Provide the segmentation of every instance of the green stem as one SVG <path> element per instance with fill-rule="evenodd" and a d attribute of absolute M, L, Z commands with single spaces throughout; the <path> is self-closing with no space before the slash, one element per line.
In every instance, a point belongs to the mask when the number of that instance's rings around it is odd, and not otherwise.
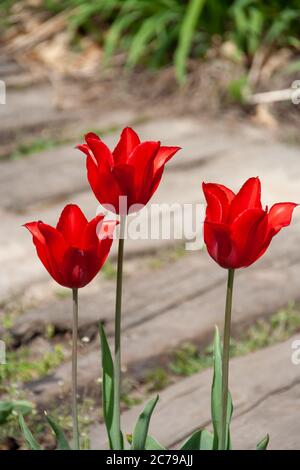
<path fill-rule="evenodd" d="M 115 347 L 114 370 L 114 405 L 113 424 L 116 434 L 116 449 L 113 450 L 122 450 L 121 424 L 120 421 L 120 402 L 121 394 L 120 390 L 121 386 L 121 318 L 122 296 L 123 265 L 124 241 L 125 235 L 126 219 L 126 215 L 120 215 L 120 233 L 118 251 L 116 295 L 115 318 Z"/>
<path fill-rule="evenodd" d="M 227 417 L 228 395 L 228 387 L 229 365 L 230 339 L 231 320 L 232 300 L 233 287 L 234 275 L 234 269 L 229 269 L 228 271 L 227 292 L 226 297 L 225 316 L 225 320 L 223 338 L 222 370 L 222 419 L 221 426 L 220 447 L 219 445 L 220 450 L 226 450 L 226 427 Z"/>
<path fill-rule="evenodd" d="M 78 288 L 72 289 L 73 301 L 73 321 L 72 344 L 72 410 L 73 432 L 73 446 L 75 450 L 79 450 L 79 437 L 78 420 L 77 397 L 77 352 L 78 330 Z"/>

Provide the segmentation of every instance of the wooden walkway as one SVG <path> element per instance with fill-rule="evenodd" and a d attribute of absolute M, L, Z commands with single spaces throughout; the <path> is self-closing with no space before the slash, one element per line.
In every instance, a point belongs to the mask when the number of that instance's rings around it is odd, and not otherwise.
<path fill-rule="evenodd" d="M 300 366 L 292 365 L 291 356 L 292 350 L 291 345 L 293 340 L 299 338 L 299 336 L 280 344 L 231 361 L 230 378 L 231 390 L 233 398 L 234 410 L 231 429 L 232 443 L 234 449 L 255 449 L 256 444 L 269 432 L 270 438 L 270 449 L 299 449 L 300 423 L 298 418 L 300 410 Z M 210 388 L 212 380 L 212 372 L 208 370 L 181 381 L 162 392 L 151 422 L 150 432 L 160 443 L 168 448 L 177 448 L 193 431 L 203 428 L 211 429 L 210 416 Z M 106 448 L 107 444 L 105 431 L 104 427 L 94 426 L 91 430 L 91 444 L 94 449 Z M 142 405 L 134 407 L 122 415 L 122 425 L 125 433 L 131 433 Z"/>
<path fill-rule="evenodd" d="M 17 160 L 0 162 L 0 261 L 2 268 L 0 274 L 1 316 L 5 315 L 12 301 L 22 311 L 15 319 L 10 330 L 15 348 L 25 343 L 31 348 L 39 337 L 44 337 L 48 326 L 53 325 L 54 337 L 49 343 L 59 338 L 62 342 L 71 328 L 70 299 L 56 294 L 59 288 L 51 281 L 37 258 L 28 233 L 21 226 L 24 222 L 40 219 L 51 224 L 55 223 L 65 202 L 79 203 L 89 216 L 96 214 L 97 202 L 87 186 L 83 156 L 70 144 Z M 204 251 L 178 251 L 178 240 L 127 240 L 126 245 L 123 326 L 123 366 L 136 377 L 142 377 L 148 367 L 163 363 L 170 353 L 184 342 L 190 341 L 203 346 L 211 341 L 214 325 L 222 325 L 225 289 L 225 274 Z M 201 181 L 216 181 L 238 188 L 248 176 L 261 176 L 264 204 L 288 200 L 300 201 L 300 148 L 281 144 L 266 132 L 247 124 L 232 122 L 205 122 L 190 116 L 144 120 L 135 126 L 143 139 L 160 139 L 166 144 L 182 146 L 182 150 L 169 165 L 153 203 L 203 203 Z M 272 436 L 272 448 L 299 448 L 300 399 L 299 394 L 300 369 L 290 364 L 291 340 L 232 362 L 231 386 L 236 407 L 233 423 L 233 441 L 236 447 L 253 448 L 267 430 Z M 296 209 L 292 226 L 277 236 L 265 257 L 249 269 L 239 271 L 236 277 L 233 318 L 233 330 L 237 333 L 257 319 L 266 317 L 292 301 L 300 301 L 300 212 Z M 164 390 L 152 424 L 153 434 L 167 446 L 175 447 L 193 430 L 202 425 L 209 425 L 209 392 L 212 371 L 206 371 L 181 381 Z M 84 396 L 98 394 L 100 365 L 97 323 L 102 320 L 111 339 L 113 328 L 114 282 L 101 274 L 81 295 L 80 337 L 88 337 L 91 341 L 80 344 L 79 369 L 79 387 Z M 41 408 L 67 396 L 70 389 L 70 359 L 67 346 L 65 360 L 52 374 L 24 385 L 27 394 Z M 115 126 L 140 121 L 137 113 L 119 113 Z M 91 432 L 92 445 L 96 448 L 104 442 L 103 429 L 96 425 Z M 4 110 L 0 106 L 0 120 L 13 126 L 14 106 Z M 138 410 L 134 408 L 123 415 L 126 431 L 130 431 Z M 116 142 L 118 131 L 104 138 L 111 145 Z M 165 252 L 173 253 L 173 260 L 165 261 Z M 29 112 L 31 105 L 25 102 L 22 112 Z M 110 258 L 116 258 L 116 243 Z M 6 332 L 0 327 L 0 337 Z"/>

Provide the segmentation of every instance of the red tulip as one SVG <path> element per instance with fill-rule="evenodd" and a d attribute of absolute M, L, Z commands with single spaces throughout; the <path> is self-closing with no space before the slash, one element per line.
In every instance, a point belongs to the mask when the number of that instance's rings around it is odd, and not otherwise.
<path fill-rule="evenodd" d="M 86 154 L 87 158 L 86 163 L 88 180 L 93 191 L 99 202 L 104 206 L 108 206 L 117 213 L 122 213 L 135 212 L 142 207 L 131 207 L 137 205 L 145 206 L 156 190 L 160 182 L 164 169 L 165 164 L 181 147 L 173 147 L 161 146 L 159 142 L 149 141 L 141 143 L 137 134 L 130 128 L 126 128 L 122 131 L 120 139 L 115 149 L 111 152 L 107 146 L 100 139 L 96 134 L 90 132 L 85 137 L 86 143 L 76 147 Z M 123 202 L 120 201 L 126 197 L 126 207 L 123 207 Z"/>
<path fill-rule="evenodd" d="M 110 250 L 113 238 L 112 235 L 117 222 L 113 221 L 103 221 L 104 215 L 100 214 L 88 222 L 81 210 L 77 205 L 66 205 L 55 228 L 40 221 L 27 223 L 25 227 L 32 233 L 38 256 L 45 267 L 54 280 L 63 286 L 71 288 L 80 288 L 86 285 L 94 278 L 101 268 L 105 261 Z"/>
<path fill-rule="evenodd" d="M 211 183 L 203 183 L 203 189 L 207 204 L 204 226 L 204 240 L 210 255 L 222 268 L 231 269 L 249 266 L 261 257 L 268 247 L 273 237 L 284 227 L 290 224 L 293 211 L 297 204 L 289 202 L 273 204 L 269 212 L 267 207 L 263 209 L 261 203 L 261 186 L 259 178 L 249 178 L 237 194 L 223 185 Z"/>

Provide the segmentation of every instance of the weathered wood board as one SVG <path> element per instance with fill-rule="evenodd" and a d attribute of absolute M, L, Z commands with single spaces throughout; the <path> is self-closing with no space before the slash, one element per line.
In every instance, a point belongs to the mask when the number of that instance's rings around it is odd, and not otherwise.
<path fill-rule="evenodd" d="M 225 284 L 225 273 L 210 259 L 205 252 L 191 254 L 163 270 L 157 275 L 150 275 L 140 282 L 133 275 L 128 290 L 125 282 L 123 337 L 123 364 L 135 374 L 140 375 L 146 365 L 158 363 L 180 344 L 187 341 L 191 341 L 204 344 L 211 340 L 214 324 L 222 325 L 224 308 Z M 265 257 L 250 268 L 238 271 L 235 282 L 233 328 L 237 331 L 252 323 L 257 319 L 272 313 L 285 306 L 291 301 L 300 299 L 298 282 L 300 270 L 300 255 L 295 254 L 300 224 L 296 224 L 284 244 L 284 231 L 275 239 L 269 252 Z M 38 403 L 42 404 L 57 395 L 70 389 L 70 364 L 66 363 L 61 366 L 47 379 L 29 385 Z M 82 389 L 93 387 L 100 372 L 99 346 L 97 341 L 89 346 L 79 359 L 79 383 Z M 88 309 L 90 315 L 86 328 L 86 333 L 93 323 L 95 332 L 98 319 L 106 321 L 107 333 L 113 332 L 113 291 L 109 300 L 110 310 L 105 310 L 104 303 L 102 312 L 97 311 L 99 305 L 93 296 L 93 311 Z M 36 323 L 38 332 L 45 327 L 38 318 L 38 312 L 32 312 L 27 322 L 22 323 L 22 317 L 16 327 L 15 335 L 29 334 Z M 171 270 L 182 274 L 177 277 L 170 274 Z M 59 325 L 66 325 L 66 321 L 57 319 Z M 190 271 L 187 267 L 189 257 L 192 262 Z M 81 327 L 84 335 L 84 319 Z M 177 296 L 176 292 L 181 292 L 181 296 Z M 62 384 L 59 391 L 57 384 Z M 35 324 L 32 319 L 35 314 Z"/>
<path fill-rule="evenodd" d="M 300 449 L 300 409 L 299 405 L 300 391 L 300 365 L 296 366 L 291 361 L 293 339 L 299 339 L 298 335 L 285 342 L 242 357 L 233 359 L 230 364 L 230 387 L 233 398 L 234 410 L 231 430 L 233 449 L 254 449 L 259 440 L 263 438 L 266 433 L 270 433 L 270 449 Z M 210 392 L 212 377 L 212 370 L 207 370 L 203 372 L 182 380 L 162 392 L 151 422 L 150 433 L 167 448 L 176 448 L 195 430 L 205 427 L 211 428 L 210 421 Z M 106 435 L 104 427 L 99 425 L 92 428 L 90 434 L 92 448 L 98 449 L 107 447 Z M 135 422 L 143 405 L 139 405 L 124 413 L 122 417 L 122 427 L 125 432 L 131 433 Z"/>
<path fill-rule="evenodd" d="M 297 200 L 299 193 L 300 163 L 298 149 L 268 141 L 260 135 L 252 137 L 251 131 L 242 132 L 238 126 L 230 135 L 230 129 L 217 133 L 215 126 L 206 127 L 207 141 L 204 137 L 205 130 L 199 122 L 199 138 L 193 127 L 194 137 L 190 137 L 186 128 L 193 124 L 183 126 L 183 134 L 178 136 L 178 125 L 169 126 L 175 131 L 173 138 L 167 139 L 168 143 L 176 142 L 183 146 L 183 151 L 174 158 L 174 164 L 166 169 L 165 176 L 152 202 L 171 204 L 194 204 L 195 214 L 190 214 L 191 225 L 197 216 L 195 204 L 203 202 L 201 187 L 201 181 L 219 181 L 237 188 L 248 176 L 261 175 L 263 184 L 263 200 L 269 204 L 279 200 Z M 4 173 L 1 183 L 0 200 L 9 201 L 0 211 L 1 219 L 0 248 L 0 262 L 5 264 L 6 270 L 0 274 L 0 295 L 3 299 L 20 292 L 32 283 L 47 279 L 48 275 L 37 260 L 28 234 L 21 226 L 24 222 L 32 220 L 44 220 L 51 224 L 56 223 L 63 205 L 69 202 L 78 203 L 90 218 L 96 214 L 97 202 L 87 185 L 84 167 L 84 160 L 74 149 L 66 158 L 70 163 L 60 166 L 57 174 L 58 165 L 41 164 L 41 168 L 28 165 L 22 170 L 24 163 L 20 161 L 20 169 L 10 177 Z M 167 239 L 127 240 L 127 254 L 133 255 L 156 250 L 175 242 Z M 155 230 L 160 228 L 160 212 L 150 214 Z M 177 230 L 181 229 L 181 211 L 173 220 Z M 7 211 L 6 207 L 17 207 L 25 213 L 17 214 Z M 142 215 L 142 221 L 149 222 L 150 218 L 149 212 L 146 208 Z M 209 141 L 214 149 L 219 138 L 221 143 L 217 151 L 209 152 Z M 48 197 L 52 198 L 52 204 L 43 204 Z M 114 244 L 111 255 L 116 256 L 116 244 Z M 49 171 L 49 180 L 43 180 Z M 241 150 L 241 138 L 245 147 Z M 201 218 L 203 212 L 197 207 Z M 204 141 L 205 153 L 201 150 Z M 87 188 L 84 192 L 80 192 L 80 188 Z M 53 151 L 51 159 L 57 154 Z M 22 173 L 24 181 L 19 178 Z M 73 187 L 75 192 L 69 194 Z M 195 156 L 189 160 L 190 154 Z M 56 198 L 61 196 L 61 202 Z M 17 190 L 11 191 L 12 186 Z M 79 187 L 76 182 L 80 180 Z M 228 143 L 228 132 L 230 136 Z"/>

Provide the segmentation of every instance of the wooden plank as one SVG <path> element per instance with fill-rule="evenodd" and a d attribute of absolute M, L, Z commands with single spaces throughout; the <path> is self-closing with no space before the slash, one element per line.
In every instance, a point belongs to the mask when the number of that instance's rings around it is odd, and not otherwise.
<path fill-rule="evenodd" d="M 280 200 L 297 200 L 299 192 L 300 162 L 297 149 L 272 143 L 263 143 L 256 140 L 254 144 L 245 147 L 241 154 L 241 145 L 233 145 L 231 150 L 211 159 L 200 159 L 195 167 L 188 164 L 175 171 L 175 167 L 166 169 L 166 174 L 157 192 L 152 200 L 153 204 L 161 203 L 172 204 L 194 204 L 203 201 L 201 186 L 201 181 L 223 181 L 236 189 L 249 176 L 258 174 L 262 177 L 263 185 L 263 200 L 270 203 Z M 43 268 L 37 261 L 33 250 L 24 229 L 19 228 L 25 221 L 41 219 L 51 224 L 56 222 L 62 206 L 62 201 L 48 207 L 37 205 L 21 215 L 13 215 L 0 210 L 2 226 L 0 236 L 0 246 L 4 247 L 0 252 L 0 262 L 6 266 L 5 272 L 0 272 L 0 295 L 3 299 L 20 291 L 35 282 L 44 280 L 48 278 L 47 274 Z M 152 240 L 128 240 L 127 247 L 127 253 L 133 255 L 155 251 L 174 242 L 170 240 Z M 62 197 L 63 203 L 72 202 L 80 204 L 85 212 L 91 217 L 95 214 L 97 205 L 95 198 L 90 192 L 70 195 L 66 198 Z M 155 227 L 159 226 L 160 214 L 156 212 L 150 221 Z M 202 139 L 193 143 L 196 156 L 202 144 Z M 39 201 L 38 194 L 28 179 L 27 185 Z M 182 228 L 180 217 L 176 217 L 174 223 L 178 230 Z M 27 200 L 25 195 L 18 192 L 16 184 L 16 198 Z M 145 210 L 142 217 L 142 221 L 149 221 L 149 212 Z M 188 155 L 182 151 L 181 160 L 188 160 Z M 6 194 L 12 194 L 12 183 L 8 189 L 6 186 Z M 77 165 L 83 165 L 83 161 L 78 154 Z M 191 224 L 195 222 L 196 214 L 191 214 Z M 40 185 L 47 186 L 39 174 Z M 113 245 L 112 255 L 116 254 L 116 244 Z M 66 178 L 73 187 L 72 178 Z M 44 174 L 48 171 L 46 164 Z M 9 196 L 3 194 L 4 200 Z M 54 166 L 56 174 L 58 167 Z M 210 138 L 216 140 L 215 135 Z M 54 195 L 56 191 L 52 190 Z"/>
<path fill-rule="evenodd" d="M 85 158 L 79 151 L 74 149 L 75 144 L 80 142 L 80 137 L 77 142 L 59 147 L 14 161 L 8 161 L 0 162 L 0 207 L 16 211 L 23 211 L 33 206 L 53 200 L 57 201 L 71 194 L 77 193 L 87 189 Z M 204 125 L 190 118 L 162 120 L 135 126 L 141 136 L 142 140 L 162 140 L 164 144 L 177 145 L 184 147 L 184 151 L 177 155 L 170 163 L 170 168 L 180 168 L 192 165 L 201 160 L 229 150 L 232 145 L 232 137 L 226 128 L 215 125 Z M 128 111 L 110 113 L 93 121 L 93 128 L 106 128 L 126 125 L 133 121 L 137 114 Z M 120 132 L 105 136 L 105 141 L 112 149 L 115 145 Z M 238 134 L 235 138 L 235 143 L 240 145 L 242 136 Z M 19 118 L 23 120 L 23 113 L 19 113 Z M 13 112 L 11 118 L 15 122 L 15 116 Z M 34 107 L 30 114 L 34 117 Z M 3 119 L 8 120 L 8 116 L 3 115 Z M 213 138 L 217 132 L 219 139 Z M 245 134 L 246 130 L 242 128 L 241 133 Z M 14 186 L 14 191 L 9 190 Z M 31 97 L 27 98 L 31 103 Z"/>
<path fill-rule="evenodd" d="M 293 384 L 289 384 L 277 392 L 273 395 L 271 394 L 264 399 L 255 407 L 233 421 L 233 425 L 232 430 L 235 437 L 235 449 L 253 449 L 258 440 L 268 433 L 270 436 L 269 450 L 299 450 L 300 444 L 299 403 L 300 397 L 298 380 Z M 298 377 L 299 375 L 299 366 L 298 368 Z"/>
<path fill-rule="evenodd" d="M 232 436 L 233 448 L 254 449 L 256 444 L 268 431 L 271 435 L 271 448 L 299 448 L 300 421 L 297 417 L 300 378 L 299 368 L 291 363 L 292 341 L 298 337 L 296 336 L 283 343 L 256 352 L 243 357 L 232 359 L 230 366 L 230 388 L 233 396 L 234 410 L 232 428 Z M 212 377 L 212 370 L 207 370 L 189 378 L 184 379 L 163 391 L 151 421 L 150 432 L 160 442 L 168 448 L 178 447 L 181 442 L 195 430 L 204 427 L 210 427 L 210 392 Z M 92 448 L 99 449 L 107 447 L 106 436 L 104 427 L 99 425 L 92 428 L 90 434 Z M 136 419 L 143 406 L 139 405 L 124 413 L 122 417 L 122 428 L 127 433 L 131 433 Z"/>
<path fill-rule="evenodd" d="M 202 293 L 200 282 L 192 295 L 184 296 L 176 304 L 161 310 L 151 312 L 149 317 L 143 315 L 140 321 L 136 320 L 142 307 L 136 309 L 135 318 L 132 325 L 128 322 L 125 326 L 123 337 L 123 364 L 134 374 L 138 376 L 145 374 L 145 367 L 159 363 L 165 359 L 168 354 L 182 342 L 189 341 L 205 344 L 211 337 L 214 325 L 222 326 L 223 320 L 225 288 L 225 282 L 220 277 L 216 283 L 216 278 Z M 294 231 L 291 242 L 284 245 L 281 233 L 275 241 L 274 245 L 262 260 L 250 268 L 238 271 L 235 284 L 233 323 L 233 330 L 237 331 L 253 322 L 257 319 L 272 313 L 283 307 L 292 300 L 300 300 L 298 280 L 300 271 L 300 257 L 293 248 L 297 245 Z M 37 400 L 41 404 L 52 399 L 57 395 L 58 383 L 62 384 L 62 391 L 67 392 L 70 388 L 70 363 L 65 363 L 51 376 L 51 380 L 46 379 L 29 385 Z M 100 367 L 98 345 L 97 340 L 96 351 L 90 350 L 83 356 L 79 358 L 79 383 L 81 387 L 94 387 L 95 379 L 99 374 Z M 193 279 L 187 278 L 186 283 L 192 282 L 194 286 L 201 277 L 200 272 L 208 277 L 207 270 L 199 270 L 199 276 L 193 273 Z M 207 258 L 217 272 L 224 274 L 214 263 Z M 163 284 L 160 289 L 160 296 L 164 298 Z M 174 291 L 180 288 L 180 281 L 178 286 L 173 285 Z M 138 292 L 138 283 L 135 288 Z"/>
<path fill-rule="evenodd" d="M 127 262 L 125 266 L 123 328 L 127 329 L 161 314 L 170 309 L 175 308 L 185 301 L 193 299 L 204 294 L 224 282 L 226 275 L 225 270 L 217 269 L 204 249 L 200 253 L 186 252 L 182 258 L 159 269 L 151 269 L 147 266 L 143 268 L 141 263 L 137 264 L 128 260 L 129 266 L 129 273 L 127 273 Z M 51 324 L 59 332 L 64 332 L 71 329 L 70 318 L 64 314 L 69 311 L 70 299 L 66 298 L 46 303 L 41 297 L 41 303 L 17 318 L 10 332 L 17 342 L 26 342 L 36 335 L 44 332 L 47 325 Z M 84 306 L 84 315 L 80 315 L 79 322 L 80 331 L 83 336 L 96 331 L 98 321 L 105 322 L 108 334 L 113 330 L 113 319 L 115 288 L 115 282 L 103 279 L 100 275 L 91 293 L 83 291 L 83 297 L 79 297 Z M 262 267 L 267 267 L 298 262 L 295 256 L 300 240 L 300 221 L 298 217 L 290 228 L 273 240 L 271 247 L 262 260 Z M 101 312 L 99 308 L 99 299 L 101 299 Z M 4 330 L 0 328 L 0 335 Z M 280 242 L 281 238 L 284 243 Z M 253 269 L 257 269 L 257 265 Z"/>
<path fill-rule="evenodd" d="M 191 252 L 176 262 L 172 262 L 160 269 L 144 269 L 137 267 L 139 272 L 126 275 L 125 271 L 123 302 L 124 306 L 123 317 L 123 329 L 133 327 L 164 312 L 177 306 L 185 300 L 191 299 L 214 287 L 225 280 L 225 272 L 217 269 L 209 260 L 204 252 L 195 254 Z M 70 298 L 64 298 L 28 311 L 17 318 L 10 332 L 16 342 L 26 342 L 36 335 L 44 332 L 47 325 L 51 324 L 59 332 L 69 331 L 71 327 L 70 316 L 65 314 L 70 310 Z M 79 317 L 79 326 L 81 337 L 96 333 L 99 321 L 105 323 L 107 333 L 110 334 L 113 330 L 113 324 L 115 293 L 115 281 L 108 281 L 100 277 L 96 291 L 89 295 L 80 296 L 80 302 L 84 311 Z M 0 336 L 3 331 L 0 326 Z"/>

